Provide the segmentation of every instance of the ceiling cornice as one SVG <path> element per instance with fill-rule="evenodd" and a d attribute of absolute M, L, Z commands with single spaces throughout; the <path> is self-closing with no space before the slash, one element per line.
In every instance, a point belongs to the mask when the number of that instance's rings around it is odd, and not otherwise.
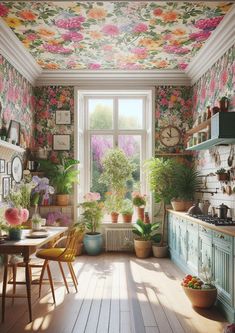
<path fill-rule="evenodd" d="M 24 47 L 9 27 L 5 24 L 4 20 L 0 18 L 0 52 L 19 72 L 34 86 L 36 79 L 40 74 L 42 70 L 28 51 Z"/>
<path fill-rule="evenodd" d="M 190 63 L 186 71 L 191 80 L 192 85 L 199 80 L 202 75 L 210 68 L 213 66 L 213 65 L 228 49 L 234 45 L 235 41 L 235 3 L 225 16 L 219 25 L 209 38 L 204 45 Z"/>
<path fill-rule="evenodd" d="M 184 85 L 189 86 L 191 82 L 189 78 L 185 73 L 180 70 L 156 70 L 134 71 L 123 71 L 101 70 L 97 71 L 81 70 L 78 71 L 74 70 L 58 70 L 54 71 L 48 70 L 44 70 L 39 77 L 36 82 L 36 86 L 51 85 L 75 85 L 77 86 L 81 85 L 94 86 L 94 84 L 106 84 L 131 86 L 148 85 Z"/>

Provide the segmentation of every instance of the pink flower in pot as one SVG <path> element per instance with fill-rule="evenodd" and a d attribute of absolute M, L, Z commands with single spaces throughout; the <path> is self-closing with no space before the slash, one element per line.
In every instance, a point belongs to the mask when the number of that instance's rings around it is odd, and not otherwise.
<path fill-rule="evenodd" d="M 29 216 L 29 211 L 26 209 L 12 208 L 8 208 L 5 212 L 5 217 L 9 225 L 13 226 L 11 227 L 16 227 L 22 224 L 22 223 L 27 221 Z"/>

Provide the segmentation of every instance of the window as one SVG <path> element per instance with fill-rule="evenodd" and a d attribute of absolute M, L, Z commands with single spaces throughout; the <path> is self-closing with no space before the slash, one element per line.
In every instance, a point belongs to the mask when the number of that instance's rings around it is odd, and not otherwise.
<path fill-rule="evenodd" d="M 79 192 L 80 196 L 79 200 L 82 200 L 83 195 L 87 192 L 91 191 L 100 193 L 103 199 L 107 189 L 104 185 L 99 183 L 99 177 L 102 172 L 101 162 L 102 158 L 107 150 L 114 147 L 120 147 L 126 154 L 136 165 L 136 169 L 133 174 L 134 181 L 128 183 L 129 195 L 130 196 L 131 191 L 139 186 L 142 193 L 147 193 L 145 177 L 143 170 L 143 161 L 152 156 L 152 123 L 152 90 L 146 91 L 137 90 L 133 91 L 86 91 L 78 90 L 78 114 L 77 118 L 78 146 L 78 152 L 77 157 L 80 161 L 80 179 Z"/>

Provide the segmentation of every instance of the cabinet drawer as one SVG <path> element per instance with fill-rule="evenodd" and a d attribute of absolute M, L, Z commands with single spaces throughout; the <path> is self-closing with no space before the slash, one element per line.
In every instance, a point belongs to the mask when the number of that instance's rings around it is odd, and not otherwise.
<path fill-rule="evenodd" d="M 208 229 L 203 226 L 199 225 L 199 233 L 208 236 L 206 237 L 211 237 L 212 239 L 212 230 Z"/>
<path fill-rule="evenodd" d="M 215 243 L 219 243 L 223 244 L 227 248 L 231 248 L 232 246 L 233 237 L 219 232 L 213 231 L 213 242 Z"/>

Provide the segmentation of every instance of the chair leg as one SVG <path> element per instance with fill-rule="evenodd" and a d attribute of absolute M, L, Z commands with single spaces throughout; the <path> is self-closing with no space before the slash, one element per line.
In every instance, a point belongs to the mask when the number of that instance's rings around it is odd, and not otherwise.
<path fill-rule="evenodd" d="M 8 265 L 7 262 L 4 266 L 4 275 L 3 280 L 2 297 L 2 323 L 4 322 L 5 316 L 5 301 L 7 282 L 8 269 Z"/>
<path fill-rule="evenodd" d="M 70 264 L 74 277 L 75 280 L 77 285 L 78 285 L 78 281 L 75 273 L 73 267 L 72 263 L 70 261 Z"/>
<path fill-rule="evenodd" d="M 64 282 L 64 283 L 66 287 L 68 294 L 69 292 L 69 290 L 65 275 L 63 269 L 62 264 L 59 260 L 58 262 L 59 266 Z"/>
<path fill-rule="evenodd" d="M 45 260 L 44 262 L 40 276 L 39 283 L 39 299 L 41 295 L 41 290 L 43 278 L 45 271 L 46 268 L 48 263 L 48 260 Z"/>
<path fill-rule="evenodd" d="M 17 267 L 14 263 L 12 266 L 12 270 L 13 284 L 13 291 L 12 295 L 14 296 L 15 295 L 16 291 L 16 279 Z M 14 297 L 12 299 L 12 306 L 14 303 Z"/>
<path fill-rule="evenodd" d="M 54 288 L 53 283 L 52 277 L 49 265 L 47 262 L 47 271 L 49 280 L 52 293 L 54 303 L 56 303 L 55 298 Z"/>
<path fill-rule="evenodd" d="M 72 266 L 71 263 L 68 262 L 67 264 L 70 271 L 71 276 L 74 284 L 74 286 L 76 290 L 76 293 L 78 291 L 77 286 L 75 274 Z"/>

